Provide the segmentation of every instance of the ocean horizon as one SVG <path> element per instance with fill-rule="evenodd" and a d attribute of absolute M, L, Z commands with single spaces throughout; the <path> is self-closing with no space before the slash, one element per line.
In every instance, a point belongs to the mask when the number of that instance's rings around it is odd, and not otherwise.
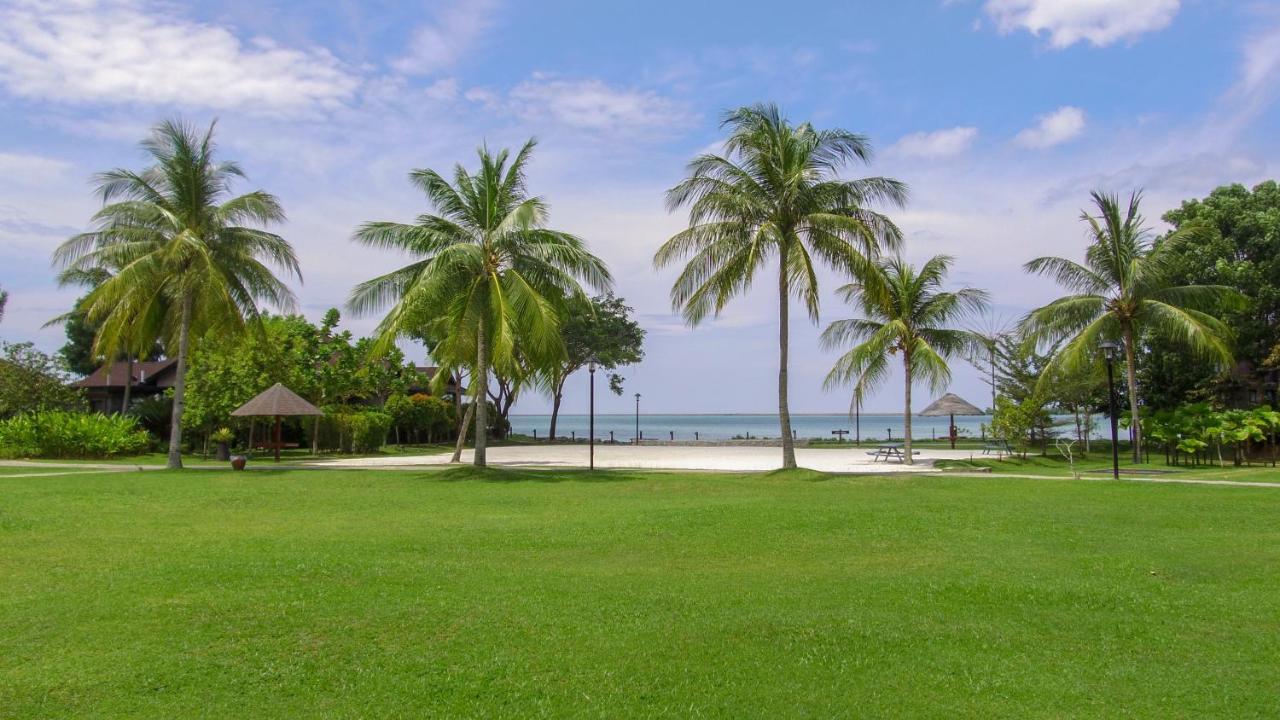
<path fill-rule="evenodd" d="M 639 428 L 645 440 L 725 440 L 743 438 L 776 438 L 780 436 L 778 414 L 763 413 L 640 413 Z M 904 434 L 903 415 L 899 413 L 862 413 L 858 421 L 845 413 L 792 413 L 792 428 L 798 438 L 814 439 L 839 437 L 832 431 L 846 430 L 845 439 L 901 439 Z M 636 415 L 624 413 L 598 414 L 594 418 L 597 439 L 623 441 L 631 441 L 636 435 Z M 551 415 L 547 414 L 511 414 L 511 432 L 540 437 L 548 436 Z M 912 416 L 912 433 L 915 440 L 947 437 L 949 417 Z M 589 415 L 560 413 L 557 424 L 557 435 L 563 437 L 588 437 Z M 990 415 L 955 417 L 960 435 L 978 438 L 989 432 Z M 1094 416 L 1093 437 L 1098 437 L 1105 420 L 1104 416 Z M 1074 433 L 1074 420 L 1069 416 L 1056 416 L 1054 420 L 1071 422 L 1069 430 Z"/>

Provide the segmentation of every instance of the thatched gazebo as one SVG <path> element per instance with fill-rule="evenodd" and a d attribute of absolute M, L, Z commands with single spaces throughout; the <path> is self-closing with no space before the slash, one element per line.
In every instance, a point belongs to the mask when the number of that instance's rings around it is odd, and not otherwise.
<path fill-rule="evenodd" d="M 281 417 L 286 416 L 317 416 L 324 415 L 322 411 L 281 384 L 276 382 L 272 387 L 258 395 L 231 413 L 234 417 L 275 417 L 274 460 L 279 463 L 281 444 Z"/>
<path fill-rule="evenodd" d="M 957 395 L 951 393 L 947 393 L 929 405 L 918 414 L 922 416 L 950 416 L 949 435 L 951 448 L 954 449 L 957 437 L 957 430 L 954 419 L 955 415 L 985 415 L 983 411 Z"/>

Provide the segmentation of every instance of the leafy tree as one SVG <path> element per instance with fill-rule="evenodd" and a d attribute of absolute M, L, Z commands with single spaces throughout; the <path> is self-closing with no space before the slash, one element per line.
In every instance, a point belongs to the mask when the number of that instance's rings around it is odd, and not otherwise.
<path fill-rule="evenodd" d="M 187 379 L 187 406 L 183 418 L 186 429 L 209 431 L 221 425 L 239 424 L 230 417 L 233 410 L 278 382 L 304 397 L 316 397 L 316 376 L 310 363 L 316 328 L 300 316 L 270 316 L 262 320 L 260 331 L 235 335 L 210 332 L 198 340 L 192 353 Z"/>
<path fill-rule="evenodd" d="M 701 154 L 689 164 L 687 178 L 667 192 L 668 208 L 690 207 L 689 227 L 668 240 L 655 255 L 655 266 L 662 268 L 688 257 L 671 290 L 672 304 L 692 327 L 711 314 L 718 315 L 731 299 L 746 292 L 763 267 L 777 261 L 779 325 L 778 401 L 784 468 L 796 468 L 788 401 L 789 303 L 793 297 L 800 299 L 813 323 L 819 316 L 818 266 L 824 264 L 853 277 L 875 276 L 873 262 L 883 249 L 895 249 L 901 244 L 901 231 L 885 216 L 868 208 L 875 203 L 903 206 L 907 192 L 904 184 L 882 176 L 842 181 L 837 175 L 848 162 L 869 162 L 872 154 L 867 137 L 844 130 L 817 130 L 808 123 L 793 125 L 774 104 L 763 104 L 729 111 L 721 126 L 731 130 L 722 154 Z"/>
<path fill-rule="evenodd" d="M 392 346 L 383 350 L 375 349 L 376 341 L 369 338 L 360 338 L 353 349 L 359 366 L 355 378 L 358 384 L 358 394 L 366 400 L 381 406 L 391 394 L 405 392 L 413 381 L 417 379 L 415 367 L 406 361 L 403 353 L 398 347 Z"/>
<path fill-rule="evenodd" d="M 89 375 L 99 368 L 103 361 L 93 353 L 93 346 L 97 333 L 97 327 L 88 322 L 84 312 L 74 311 L 67 315 L 64 327 L 67 341 L 58 352 L 69 371 L 77 375 Z"/>
<path fill-rule="evenodd" d="M 1035 431 L 1041 426 L 1046 415 L 1044 398 L 1041 393 L 1037 392 L 1020 402 L 1016 401 L 1007 396 L 997 396 L 996 412 L 992 420 L 992 434 L 1017 450 L 1025 459 L 1027 447 L 1035 442 Z"/>
<path fill-rule="evenodd" d="M 952 377 L 946 361 L 964 352 L 970 341 L 969 332 L 948 326 L 984 308 L 987 302 L 987 292 L 968 287 L 953 291 L 942 291 L 943 283 L 953 260 L 950 256 L 934 256 L 918 269 L 898 257 L 876 263 L 865 279 L 840 288 L 838 293 L 860 311 L 862 318 L 835 321 L 822 333 L 821 340 L 824 349 L 841 348 L 852 342 L 858 343 L 840 357 L 826 379 L 827 388 L 853 383 L 855 403 L 886 379 L 890 371 L 889 357 L 900 353 L 904 372 L 904 462 L 912 464 L 912 385 L 919 381 L 927 381 L 936 392 L 944 392 Z"/>
<path fill-rule="evenodd" d="M 3 319 L 6 306 L 9 295 L 7 291 L 0 289 L 0 320 Z"/>
<path fill-rule="evenodd" d="M 527 195 L 525 171 L 536 142 L 529 140 L 513 159 L 506 150 L 493 155 L 484 147 L 478 151 L 480 167 L 475 174 L 458 165 L 452 184 L 433 169 L 414 170 L 409 177 L 426 195 L 437 213 L 420 215 L 415 224 L 368 222 L 358 230 L 354 239 L 368 246 L 406 251 L 417 258 L 411 264 L 356 286 L 348 305 L 359 313 L 392 306 L 378 327 L 379 350 L 389 348 L 394 340 L 439 323 L 437 352 L 444 366 L 468 365 L 472 370 L 471 387 L 476 428 L 474 462 L 478 467 L 486 464 L 489 377 L 492 369 L 510 378 L 516 369 L 517 349 L 526 357 L 545 358 L 562 354 L 557 300 L 582 294 L 579 280 L 603 291 L 613 282 L 604 262 L 589 252 L 580 238 L 545 227 L 549 210 L 543 200 Z"/>
<path fill-rule="evenodd" d="M 94 349 L 103 357 L 113 357 L 133 343 L 139 319 L 160 316 L 167 347 L 176 361 L 168 466 L 181 469 L 182 421 L 185 405 L 185 386 L 191 338 L 209 333 L 234 333 L 258 319 L 260 301 L 285 309 L 293 305 L 293 295 L 265 263 L 301 278 L 293 248 L 283 238 L 255 227 L 283 221 L 284 213 L 275 197 L 261 190 L 230 198 L 232 182 L 245 176 L 237 163 L 216 160 L 213 123 L 204 134 L 178 121 L 164 121 L 142 145 L 154 164 L 139 172 L 120 168 L 99 174 L 96 179 L 104 207 L 94 216 L 95 230 L 71 238 L 56 251 L 55 260 L 74 269 L 119 268 L 114 275 L 91 292 L 82 306 L 89 321 L 102 324 Z"/>
<path fill-rule="evenodd" d="M 56 359 L 36 349 L 32 343 L 7 343 L 0 340 L 0 420 L 22 413 L 29 412 L 87 409 L 83 393 L 69 384 L 70 379 L 65 370 Z"/>
<path fill-rule="evenodd" d="M 632 309 L 625 304 L 625 300 L 609 293 L 586 301 L 580 299 L 569 302 L 562 324 L 562 335 L 565 346 L 565 355 L 548 372 L 548 383 L 553 401 L 549 437 L 554 439 L 565 382 L 569 376 L 594 362 L 598 368 L 609 371 L 639 362 L 644 358 L 643 344 L 645 332 L 631 316 Z M 623 378 L 615 372 L 609 374 L 609 389 L 617 395 L 621 395 Z"/>
<path fill-rule="evenodd" d="M 1207 225 L 1216 232 L 1203 233 L 1197 242 L 1179 244 L 1168 255 L 1170 281 L 1183 285 L 1220 285 L 1233 287 L 1245 296 L 1246 302 L 1240 308 L 1220 310 L 1220 317 L 1234 332 L 1233 354 L 1246 371 L 1267 367 L 1268 355 L 1280 345 L 1280 184 L 1269 180 L 1250 189 L 1238 184 L 1219 187 L 1202 200 L 1188 200 L 1162 217 L 1177 230 Z M 1178 340 L 1154 332 L 1146 339 L 1140 372 L 1141 393 L 1149 406 L 1171 409 L 1190 399 L 1231 399 L 1226 397 L 1233 379 L 1212 362 L 1182 353 Z"/>
<path fill-rule="evenodd" d="M 1027 343 L 1021 335 L 1007 334 L 998 339 L 994 345 L 996 387 L 998 392 L 997 402 L 1002 397 L 1007 403 L 997 403 L 997 414 L 1001 409 L 1015 405 L 1019 407 L 1019 417 L 1010 419 L 1009 424 L 1001 425 L 993 420 L 993 429 L 1004 427 L 1007 432 L 998 436 L 1011 443 L 1040 442 L 1043 450 L 1047 451 L 1047 439 L 1054 420 L 1046 408 L 1051 400 L 1049 384 L 1040 381 L 1049 367 L 1050 356 L 1038 353 L 1033 343 Z M 1014 438 L 1011 434 L 1014 427 L 1025 427 L 1026 438 Z"/>
<path fill-rule="evenodd" d="M 1229 287 L 1218 285 L 1181 285 L 1171 276 L 1169 258 L 1182 245 L 1202 236 L 1201 226 L 1183 228 L 1154 243 L 1139 211 L 1141 193 L 1133 193 L 1125 210 L 1116 196 L 1094 191 L 1092 195 L 1098 216 L 1083 212 L 1081 218 L 1088 226 L 1093 241 L 1083 265 L 1061 257 L 1040 257 L 1026 264 L 1027 272 L 1050 276 L 1073 293 L 1031 312 L 1024 320 L 1024 327 L 1033 341 L 1059 347 L 1045 376 L 1055 375 L 1058 368 L 1077 369 L 1095 359 L 1102 340 L 1121 340 L 1125 353 L 1131 417 L 1140 418 L 1137 376 L 1137 349 L 1145 331 L 1177 339 L 1184 348 L 1225 365 L 1231 358 L 1230 333 L 1226 325 L 1210 313 L 1239 302 L 1239 294 Z M 1141 422 L 1133 425 L 1133 462 L 1141 461 Z"/>

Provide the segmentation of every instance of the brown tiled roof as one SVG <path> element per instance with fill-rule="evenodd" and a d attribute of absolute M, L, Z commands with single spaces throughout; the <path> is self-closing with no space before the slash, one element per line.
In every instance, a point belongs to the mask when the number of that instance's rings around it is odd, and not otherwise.
<path fill-rule="evenodd" d="M 157 361 L 138 361 L 133 363 L 133 386 L 146 385 L 161 388 L 172 387 L 174 382 L 173 370 L 176 363 L 176 358 Z M 127 361 L 119 361 L 105 365 L 73 385 L 84 388 L 121 388 L 125 387 L 129 366 Z"/>

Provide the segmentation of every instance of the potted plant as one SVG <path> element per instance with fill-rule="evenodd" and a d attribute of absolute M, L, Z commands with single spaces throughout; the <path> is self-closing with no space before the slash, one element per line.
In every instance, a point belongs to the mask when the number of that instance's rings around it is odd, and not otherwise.
<path fill-rule="evenodd" d="M 234 433 L 230 428 L 222 427 L 212 433 L 210 438 L 216 445 L 216 459 L 219 461 L 227 461 L 231 459 L 230 450 L 230 444 L 234 439 Z"/>

